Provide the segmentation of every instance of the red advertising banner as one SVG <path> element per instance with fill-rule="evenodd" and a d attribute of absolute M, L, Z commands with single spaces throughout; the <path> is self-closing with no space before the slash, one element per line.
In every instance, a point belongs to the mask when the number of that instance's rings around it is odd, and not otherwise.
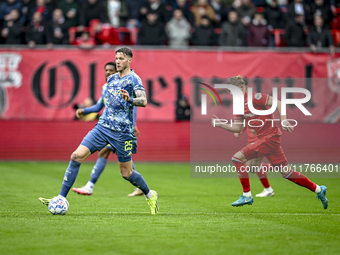
<path fill-rule="evenodd" d="M 218 77 L 224 78 L 240 74 L 247 77 L 279 78 L 279 83 L 287 85 L 284 80 L 290 77 L 311 79 L 320 78 L 331 78 L 318 84 L 300 83 L 303 87 L 312 90 L 312 101 L 316 106 L 312 118 L 302 120 L 324 122 L 327 115 L 330 122 L 337 122 L 340 102 L 339 95 L 340 91 L 338 80 L 340 76 L 340 54 L 333 56 L 326 54 L 263 52 L 233 52 L 188 50 L 190 51 L 135 49 L 132 63 L 132 67 L 142 79 L 148 98 L 148 107 L 139 110 L 138 121 L 171 121 L 175 120 L 176 103 L 182 94 L 190 96 L 191 81 L 200 77 L 212 79 Z M 101 87 L 105 82 L 104 73 L 104 63 L 114 60 L 114 50 L 91 50 L 69 49 L 42 50 L 38 49 L 10 50 L 0 50 L 0 118 L 4 119 L 41 120 L 74 120 L 74 105 L 83 102 L 86 98 L 99 99 Z M 191 97 L 191 105 L 197 113 L 200 109 L 200 104 Z M 263 87 L 266 93 L 270 91 L 270 80 L 265 80 Z M 293 81 L 293 86 L 299 83 Z"/>

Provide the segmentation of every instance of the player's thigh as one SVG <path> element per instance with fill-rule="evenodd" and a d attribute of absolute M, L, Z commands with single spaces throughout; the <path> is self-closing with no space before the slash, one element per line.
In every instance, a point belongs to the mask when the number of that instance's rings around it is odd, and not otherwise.
<path fill-rule="evenodd" d="M 273 149 L 272 150 L 272 145 L 268 143 L 268 139 L 264 138 L 261 138 L 257 140 L 256 141 L 249 144 L 240 150 L 240 152 L 242 152 L 247 160 L 248 161 L 255 159 L 257 161 L 251 161 L 254 163 L 259 166 L 261 164 L 263 156 L 272 153 Z"/>
<path fill-rule="evenodd" d="M 255 159 L 261 156 L 259 153 L 259 152 L 255 146 L 249 144 L 243 148 L 234 155 L 234 157 L 235 157 L 242 160 L 243 161 L 249 161 L 253 159 Z"/>
<path fill-rule="evenodd" d="M 274 168 L 275 170 L 275 167 L 279 169 L 280 169 L 280 173 L 283 175 L 287 175 L 290 171 L 290 168 L 286 157 L 281 146 L 278 146 L 271 154 L 267 155 L 266 156 L 266 157 Z"/>
<path fill-rule="evenodd" d="M 247 164 L 245 165 L 250 167 L 253 166 L 258 166 L 258 168 L 261 164 L 263 159 L 263 157 L 259 157 L 257 158 L 252 159 L 248 160 L 245 164 Z"/>
<path fill-rule="evenodd" d="M 123 163 L 131 161 L 133 152 L 134 153 L 136 153 L 137 149 L 136 139 L 135 138 L 132 134 L 128 133 L 121 133 L 117 132 L 112 135 L 109 142 L 112 147 L 116 150 L 115 152 L 118 158 L 118 162 L 119 162 Z"/>
<path fill-rule="evenodd" d="M 112 131 L 108 129 L 103 127 L 98 124 L 92 129 L 92 130 L 88 132 L 81 143 L 81 145 L 85 146 L 93 153 L 98 150 L 100 151 L 101 150 L 108 144 L 109 138 L 108 134 Z"/>
<path fill-rule="evenodd" d="M 72 153 L 71 158 L 73 160 L 78 162 L 82 162 L 84 160 L 89 156 L 91 155 L 91 153 L 90 149 L 83 145 L 79 145 L 77 149 Z"/>
<path fill-rule="evenodd" d="M 242 160 L 243 162 L 247 160 L 244 154 L 240 151 L 239 151 L 235 153 L 233 157 L 234 158 Z"/>
<path fill-rule="evenodd" d="M 103 158 L 107 159 L 109 155 L 112 151 L 111 149 L 106 146 L 107 147 L 105 147 L 101 150 L 99 151 L 98 156 L 99 158 Z"/>

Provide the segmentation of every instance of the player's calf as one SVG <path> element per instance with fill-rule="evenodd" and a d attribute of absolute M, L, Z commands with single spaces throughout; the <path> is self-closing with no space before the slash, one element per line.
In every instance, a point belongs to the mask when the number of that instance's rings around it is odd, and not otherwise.
<path fill-rule="evenodd" d="M 293 182 L 298 185 L 309 189 L 317 194 L 317 198 L 321 201 L 324 209 L 327 209 L 328 205 L 328 200 L 326 197 L 326 192 L 327 188 L 324 186 L 320 186 L 313 182 L 309 180 L 306 176 L 301 173 L 291 170 L 287 175 L 283 176 L 285 178 Z"/>

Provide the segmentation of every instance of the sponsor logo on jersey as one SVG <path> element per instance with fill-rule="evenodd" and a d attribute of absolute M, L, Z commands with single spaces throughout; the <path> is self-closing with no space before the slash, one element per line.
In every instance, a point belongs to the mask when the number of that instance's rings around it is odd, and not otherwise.
<path fill-rule="evenodd" d="M 262 98 L 262 94 L 261 93 L 257 93 L 253 96 L 256 97 L 254 98 L 258 100 Z"/>
<path fill-rule="evenodd" d="M 255 114 L 251 113 L 247 114 L 245 114 L 244 117 L 246 118 L 255 116 Z"/>

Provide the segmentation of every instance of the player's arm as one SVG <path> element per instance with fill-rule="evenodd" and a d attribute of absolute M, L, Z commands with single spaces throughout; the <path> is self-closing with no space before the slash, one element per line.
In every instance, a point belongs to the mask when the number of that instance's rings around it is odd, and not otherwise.
<path fill-rule="evenodd" d="M 95 105 L 82 109 L 78 109 L 76 112 L 76 115 L 78 119 L 82 118 L 83 116 L 88 114 L 91 113 L 95 112 L 99 112 L 104 106 L 102 98 L 102 96 L 97 102 Z"/>
<path fill-rule="evenodd" d="M 130 96 L 128 92 L 126 90 L 122 89 L 121 90 L 121 94 L 124 99 L 128 102 L 134 105 L 134 106 L 141 107 L 146 107 L 147 103 L 146 95 L 144 90 L 135 90 L 135 93 L 136 97 L 134 98 L 130 98 Z"/>
<path fill-rule="evenodd" d="M 279 100 L 277 100 L 277 109 L 281 117 L 281 123 L 285 124 L 283 125 L 282 126 L 283 130 L 287 131 L 291 133 L 293 133 L 292 132 L 294 128 L 286 119 L 287 119 L 287 116 L 285 115 L 281 115 L 281 101 Z M 267 104 L 268 107 L 271 107 L 273 102 L 273 99 L 270 95 Z"/>
<path fill-rule="evenodd" d="M 137 109 L 138 109 L 135 105 L 133 108 L 133 129 L 134 135 L 137 137 L 135 138 L 139 138 L 140 136 L 140 132 L 137 127 L 136 123 L 137 115 Z"/>
<path fill-rule="evenodd" d="M 140 132 L 137 127 L 138 126 L 134 126 L 133 128 L 133 132 L 137 139 L 138 138 L 140 137 Z"/>
<path fill-rule="evenodd" d="M 247 126 L 246 126 L 242 127 L 242 128 L 241 132 L 237 133 L 234 133 L 234 136 L 237 138 L 239 138 L 242 134 L 244 131 L 245 129 L 246 131 Z"/>
<path fill-rule="evenodd" d="M 239 133 L 234 133 L 234 135 L 236 138 L 240 138 L 242 134 L 246 127 L 243 127 Z"/>
<path fill-rule="evenodd" d="M 137 110 L 138 108 L 134 106 L 133 109 L 133 123 L 132 124 L 134 128 L 136 125 L 137 114 Z"/>
<path fill-rule="evenodd" d="M 235 133 L 239 133 L 241 132 L 243 127 L 243 123 L 242 120 L 236 118 L 232 124 L 228 124 L 224 123 L 225 122 L 221 120 L 216 116 L 214 115 L 212 119 L 212 126 L 215 127 L 219 127 L 231 132 Z"/>

